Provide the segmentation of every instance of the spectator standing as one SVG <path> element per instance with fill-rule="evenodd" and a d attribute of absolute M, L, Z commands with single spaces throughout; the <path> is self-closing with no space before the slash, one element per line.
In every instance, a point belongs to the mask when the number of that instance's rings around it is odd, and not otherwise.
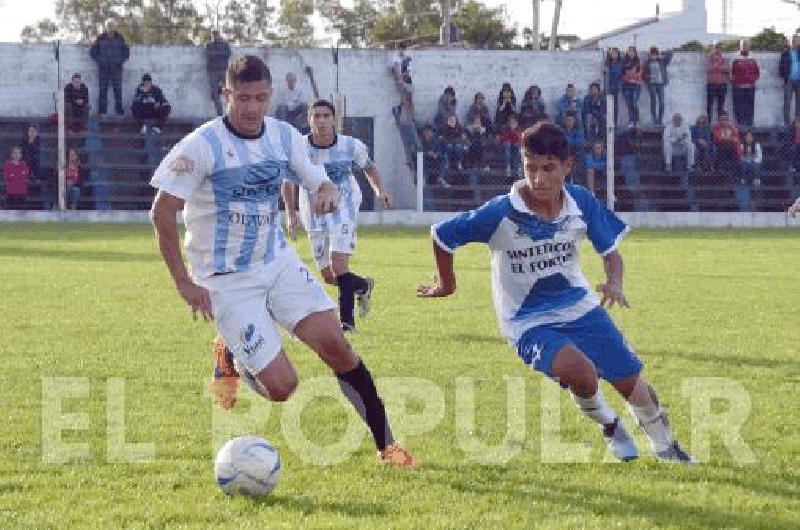
<path fill-rule="evenodd" d="M 76 149 L 69 149 L 67 164 L 65 172 L 65 177 L 67 189 L 67 205 L 68 209 L 76 210 L 80 196 L 83 179 L 83 169 Z"/>
<path fill-rule="evenodd" d="M 217 115 L 220 116 L 224 114 L 223 108 L 220 96 L 225 83 L 225 77 L 231 53 L 230 45 L 221 36 L 220 31 L 215 29 L 211 31 L 211 39 L 205 46 L 207 71 L 209 83 L 210 96 L 214 104 Z"/>
<path fill-rule="evenodd" d="M 688 126 L 683 122 L 681 113 L 675 113 L 671 122 L 664 128 L 663 137 L 663 149 L 666 171 L 671 174 L 673 167 L 673 157 L 677 155 L 685 155 L 687 162 L 687 169 L 692 169 L 695 162 L 695 146 L 691 139 L 691 132 Z"/>
<path fill-rule="evenodd" d="M 297 83 L 297 78 L 294 73 L 290 72 L 285 75 L 286 86 L 278 95 L 276 103 L 276 117 L 291 124 L 300 131 L 302 131 L 308 128 L 308 105 L 306 96 Z"/>
<path fill-rule="evenodd" d="M 792 121 L 790 112 L 791 108 L 791 100 L 793 95 L 795 102 L 795 117 L 800 116 L 800 34 L 795 34 L 792 39 L 792 45 L 790 49 L 784 51 L 781 55 L 779 61 L 779 75 L 782 79 L 784 83 L 784 96 L 783 113 L 785 126 L 789 126 Z"/>
<path fill-rule="evenodd" d="M 628 124 L 638 128 L 639 118 L 639 99 L 641 90 L 642 78 L 641 64 L 635 47 L 632 46 L 627 49 L 623 62 L 622 90 L 628 113 Z"/>
<path fill-rule="evenodd" d="M 642 73 L 643 79 L 647 86 L 650 98 L 650 104 L 651 116 L 654 124 L 658 126 L 663 126 L 664 102 L 664 90 L 669 81 L 667 68 L 672 59 L 673 53 L 671 50 L 664 53 L 660 53 L 657 47 L 654 46 L 649 49 L 649 56 L 644 65 Z"/>
<path fill-rule="evenodd" d="M 123 115 L 124 111 L 122 102 L 121 85 L 123 64 L 128 60 L 130 52 L 127 44 L 121 34 L 117 30 L 117 22 L 110 18 L 105 23 L 106 31 L 98 36 L 90 51 L 91 57 L 98 64 L 99 80 L 99 94 L 98 111 L 101 116 L 107 113 L 108 99 L 108 87 L 110 82 L 114 94 L 116 114 Z"/>
<path fill-rule="evenodd" d="M 741 154 L 741 158 L 739 176 L 739 181 L 736 192 L 737 201 L 741 211 L 753 211 L 753 188 L 759 188 L 761 185 L 762 171 L 762 152 L 760 144 L 756 141 L 752 131 L 747 131 L 744 136 L 740 150 Z"/>
<path fill-rule="evenodd" d="M 389 69 L 401 98 L 400 104 L 394 108 L 394 113 L 400 116 L 405 108 L 406 114 L 406 121 L 413 121 L 414 117 L 413 94 L 413 86 L 412 77 L 413 73 L 412 58 L 407 55 L 405 42 L 397 45 L 394 53 L 390 56 L 389 65 Z"/>
<path fill-rule="evenodd" d="M 606 99 L 602 91 L 599 83 L 594 82 L 590 84 L 588 95 L 584 98 L 581 112 L 582 122 L 584 125 L 585 135 L 588 141 L 605 136 L 606 120 Z"/>
<path fill-rule="evenodd" d="M 730 62 L 722 53 L 722 47 L 720 43 L 716 43 L 713 49 L 708 55 L 706 61 L 707 82 L 706 86 L 707 90 L 707 113 L 708 119 L 713 119 L 713 105 L 716 100 L 717 106 L 717 118 L 723 112 L 727 91 L 727 85 L 730 79 L 730 73 L 731 69 Z"/>
<path fill-rule="evenodd" d="M 593 141 L 591 150 L 586 154 L 585 161 L 587 180 L 587 188 L 593 195 L 596 194 L 599 179 L 605 180 L 607 168 L 607 156 L 603 139 L 598 138 Z"/>
<path fill-rule="evenodd" d="M 452 86 L 447 86 L 440 96 L 438 103 L 437 113 L 434 118 L 434 127 L 440 134 L 449 117 L 456 114 L 456 109 L 457 103 L 455 91 Z"/>
<path fill-rule="evenodd" d="M 485 128 L 487 134 L 492 134 L 494 131 L 490 114 L 485 101 L 484 93 L 478 92 L 474 96 L 474 102 L 470 105 L 466 117 L 466 123 L 471 124 L 473 123 L 476 116 L 480 118 L 481 125 Z"/>
<path fill-rule="evenodd" d="M 793 123 L 788 129 L 786 135 L 786 150 L 790 161 L 789 168 L 795 172 L 800 172 L 800 116 L 795 116 Z M 793 184 L 794 178 L 787 173 L 787 184 Z"/>
<path fill-rule="evenodd" d="M 566 114 L 570 112 L 574 113 L 577 121 L 581 111 L 581 103 L 576 94 L 576 90 L 573 84 L 569 83 L 566 87 L 565 92 L 559 99 L 557 105 L 556 123 L 562 127 L 564 126 Z"/>
<path fill-rule="evenodd" d="M 696 124 L 691 127 L 691 138 L 695 148 L 695 155 L 696 165 L 707 171 L 711 170 L 711 165 L 716 156 L 714 147 L 713 136 L 707 115 L 699 115 L 696 121 Z"/>
<path fill-rule="evenodd" d="M 137 121 L 137 127 L 141 124 L 141 134 L 146 134 L 148 129 L 148 125 L 147 121 L 152 121 L 156 123 L 150 127 L 153 133 L 159 134 L 172 108 L 163 94 L 163 92 L 157 85 L 153 84 L 151 75 L 147 73 L 142 76 L 142 80 L 136 91 L 131 109 L 135 120 Z"/>
<path fill-rule="evenodd" d="M 533 125 L 540 120 L 546 111 L 545 103 L 541 99 L 541 89 L 536 85 L 531 85 L 526 91 L 520 104 L 519 125 L 523 130 Z"/>
<path fill-rule="evenodd" d="M 619 48 L 613 46 L 608 53 L 606 60 L 606 65 L 608 84 L 608 93 L 612 95 L 614 107 L 614 125 L 617 126 L 618 120 L 619 101 L 618 97 L 622 84 L 622 77 L 624 72 L 622 59 Z"/>
<path fill-rule="evenodd" d="M 28 194 L 28 181 L 30 178 L 30 170 L 27 164 L 22 157 L 22 149 L 18 146 L 13 146 L 10 152 L 10 159 L 4 162 L 3 167 L 3 177 L 5 181 L 5 192 L 7 200 L 7 205 L 10 210 L 17 206 L 21 206 L 24 202 Z"/>
<path fill-rule="evenodd" d="M 735 124 L 731 123 L 728 113 L 724 111 L 719 117 L 719 121 L 712 127 L 712 131 L 717 158 L 717 164 L 720 169 L 729 176 L 732 177 L 738 172 L 739 162 L 741 155 L 741 146 L 740 142 L 739 131 Z"/>
<path fill-rule="evenodd" d="M 733 61 L 732 66 L 731 80 L 733 91 L 733 101 L 736 123 L 740 126 L 752 127 L 754 122 L 754 111 L 755 89 L 756 83 L 760 76 L 760 71 L 757 61 L 750 56 L 750 42 L 744 38 L 740 44 L 740 56 Z"/>
<path fill-rule="evenodd" d="M 498 136 L 502 146 L 506 170 L 506 176 L 517 178 L 521 177 L 520 170 L 520 163 L 521 157 L 520 144 L 521 136 L 523 131 L 519 126 L 517 115 L 510 115 L 505 125 Z"/>
<path fill-rule="evenodd" d="M 70 82 L 64 87 L 65 107 L 66 118 L 69 123 L 69 128 L 75 132 L 79 132 L 85 129 L 85 125 L 88 118 L 89 109 L 88 96 L 88 87 L 82 81 L 80 73 L 74 73 Z"/>
<path fill-rule="evenodd" d="M 517 114 L 516 97 L 510 83 L 504 82 L 502 86 L 497 99 L 497 104 L 494 123 L 495 130 L 500 131 L 506 124 L 509 117 Z"/>

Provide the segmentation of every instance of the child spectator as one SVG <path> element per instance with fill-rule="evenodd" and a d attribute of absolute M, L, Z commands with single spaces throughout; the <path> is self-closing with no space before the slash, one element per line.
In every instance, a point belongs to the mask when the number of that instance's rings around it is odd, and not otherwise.
<path fill-rule="evenodd" d="M 505 127 L 508 119 L 511 115 L 516 115 L 516 96 L 509 82 L 505 82 L 502 86 L 497 99 L 497 104 L 494 125 L 496 130 L 498 131 Z"/>
<path fill-rule="evenodd" d="M 156 122 L 151 128 L 154 133 L 159 134 L 171 110 L 171 107 L 164 96 L 162 91 L 157 85 L 153 84 L 151 75 L 147 73 L 143 75 L 141 84 L 137 87 L 132 106 L 132 112 L 134 117 L 137 122 L 137 127 L 141 124 L 141 134 L 147 134 L 147 127 L 146 120 L 151 120 Z"/>
<path fill-rule="evenodd" d="M 664 102 L 664 88 L 669 82 L 667 67 L 671 61 L 673 54 L 671 51 L 661 54 L 656 46 L 650 47 L 650 54 L 644 65 L 642 72 L 643 79 L 647 86 L 650 98 L 650 104 L 651 116 L 654 124 L 658 126 L 663 126 Z"/>
<path fill-rule="evenodd" d="M 438 103 L 437 113 L 434 118 L 434 128 L 441 133 L 449 116 L 455 115 L 457 103 L 455 91 L 452 86 L 447 86 L 440 97 Z"/>
<path fill-rule="evenodd" d="M 65 86 L 64 92 L 65 102 L 65 110 L 66 118 L 69 123 L 69 128 L 74 132 L 79 132 L 85 129 L 85 124 L 87 120 L 89 111 L 88 94 L 88 89 L 85 83 L 82 82 L 80 73 L 75 73 L 72 77 L 71 82 Z"/>
<path fill-rule="evenodd" d="M 584 125 L 586 138 L 590 140 L 597 138 L 601 138 L 605 133 L 606 123 L 606 102 L 605 97 L 602 93 L 599 83 L 593 81 L 589 88 L 589 94 L 584 98 L 581 113 L 582 121 Z"/>
<path fill-rule="evenodd" d="M 76 211 L 81 191 L 81 186 L 83 182 L 83 169 L 76 149 L 70 149 L 68 155 L 68 159 L 65 173 L 67 189 L 67 207 Z"/>
<path fill-rule="evenodd" d="M 619 101 L 618 96 L 622 85 L 623 63 L 619 48 L 613 46 L 608 53 L 606 60 L 606 66 L 608 78 L 608 92 L 612 95 L 614 104 L 614 125 L 617 126 L 618 120 Z"/>
<path fill-rule="evenodd" d="M 519 123 L 520 127 L 524 130 L 538 122 L 545 113 L 545 104 L 541 99 L 541 89 L 536 85 L 532 85 L 525 92 L 520 106 Z"/>
<path fill-rule="evenodd" d="M 628 123 L 634 127 L 638 127 L 639 119 L 639 100 L 641 89 L 642 79 L 641 64 L 635 47 L 632 46 L 627 49 L 623 62 L 622 89 L 628 112 Z"/>
<path fill-rule="evenodd" d="M 563 127 L 565 123 L 565 117 L 568 112 L 573 112 L 577 118 L 581 110 L 581 103 L 577 97 L 575 88 L 573 84 L 569 83 L 566 87 L 565 92 L 559 99 L 557 105 L 557 113 L 556 120 L 557 124 Z"/>
<path fill-rule="evenodd" d="M 441 133 L 444 152 L 444 170 L 446 175 L 449 176 L 450 172 L 451 163 L 455 163 L 459 171 L 463 169 L 462 163 L 465 151 L 464 142 L 465 144 L 465 137 L 461 126 L 456 115 L 452 113 L 447 119 Z"/>
<path fill-rule="evenodd" d="M 595 186 L 599 184 L 597 181 L 601 179 L 605 180 L 606 174 L 607 157 L 603 140 L 601 139 L 595 139 L 592 143 L 592 147 L 589 153 L 586 154 L 585 163 L 587 178 L 587 187 L 592 194 L 595 194 L 596 190 Z"/>
<path fill-rule="evenodd" d="M 752 191 L 753 187 L 758 188 L 761 186 L 762 169 L 762 152 L 760 144 L 756 141 L 752 131 L 747 131 L 744 136 L 743 142 L 740 148 L 741 156 L 739 175 L 739 182 L 736 188 L 736 196 L 740 211 L 753 211 L 753 204 Z"/>
<path fill-rule="evenodd" d="M 699 115 L 696 121 L 696 124 L 691 127 L 691 138 L 695 148 L 696 162 L 698 167 L 702 167 L 706 171 L 710 171 L 712 163 L 715 157 L 715 151 L 712 132 L 707 115 Z"/>
<path fill-rule="evenodd" d="M 466 123 L 470 124 L 474 122 L 474 117 L 477 116 L 480 118 L 481 124 L 486 130 L 487 134 L 493 134 L 493 127 L 488 108 L 485 101 L 485 97 L 483 93 L 479 92 L 474 95 L 473 105 L 471 104 L 468 110 L 466 118 Z"/>
<path fill-rule="evenodd" d="M 500 132 L 499 137 L 502 146 L 506 168 L 506 176 L 516 178 L 520 177 L 520 162 L 521 158 L 520 147 L 520 142 L 522 130 L 519 126 L 517 116 L 512 114 L 508 118 L 506 125 Z"/>
<path fill-rule="evenodd" d="M 760 76 L 760 71 L 757 61 L 749 56 L 750 44 L 748 40 L 743 39 L 740 44 L 740 56 L 733 61 L 732 68 L 733 103 L 736 122 L 739 126 L 753 127 L 754 119 L 754 109 L 755 85 Z"/>
<path fill-rule="evenodd" d="M 707 81 L 707 115 L 710 120 L 713 116 L 713 104 L 715 100 L 717 104 L 717 116 L 723 113 L 727 90 L 727 84 L 730 79 L 730 63 L 728 59 L 723 56 L 721 44 L 717 43 L 709 54 L 706 61 Z"/>
<path fill-rule="evenodd" d="M 10 159 L 3 164 L 3 176 L 5 183 L 5 192 L 9 209 L 23 204 L 25 199 L 28 194 L 28 181 L 31 175 L 28 165 L 22 158 L 22 149 L 18 146 L 13 146 L 10 152 Z"/>
<path fill-rule="evenodd" d="M 482 167 L 484 163 L 484 149 L 488 141 L 488 129 L 483 125 L 480 114 L 473 114 L 471 122 L 467 125 L 465 134 L 467 142 L 467 151 L 465 157 L 465 165 L 470 168 L 478 167 Z"/>

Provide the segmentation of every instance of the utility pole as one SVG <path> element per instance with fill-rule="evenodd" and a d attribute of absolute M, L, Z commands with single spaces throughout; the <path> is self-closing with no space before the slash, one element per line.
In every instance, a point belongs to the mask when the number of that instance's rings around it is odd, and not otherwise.
<path fill-rule="evenodd" d="M 540 25 L 540 6 L 541 0 L 532 0 L 533 6 L 532 33 L 532 50 L 539 51 L 541 47 L 540 40 L 540 33 L 539 29 Z"/>
<path fill-rule="evenodd" d="M 563 0 L 555 0 L 555 8 L 552 21 L 551 32 L 549 44 L 548 49 L 552 51 L 556 48 L 558 29 L 561 8 L 562 6 Z"/>
<path fill-rule="evenodd" d="M 450 0 L 441 0 L 441 7 L 443 23 L 442 38 L 444 42 L 443 43 L 446 48 L 449 48 L 451 44 L 451 23 Z"/>

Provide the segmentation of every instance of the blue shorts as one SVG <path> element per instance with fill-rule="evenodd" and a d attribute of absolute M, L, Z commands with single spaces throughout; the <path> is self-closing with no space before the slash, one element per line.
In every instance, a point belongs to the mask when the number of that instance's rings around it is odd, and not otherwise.
<path fill-rule="evenodd" d="M 523 334 L 517 345 L 517 353 L 523 361 L 552 378 L 552 364 L 556 353 L 565 346 L 571 346 L 584 353 L 594 364 L 599 376 L 611 382 L 626 378 L 637 374 L 641 371 L 642 363 L 632 350 L 603 307 L 599 306 L 573 322 L 548 324 L 531 328 Z"/>

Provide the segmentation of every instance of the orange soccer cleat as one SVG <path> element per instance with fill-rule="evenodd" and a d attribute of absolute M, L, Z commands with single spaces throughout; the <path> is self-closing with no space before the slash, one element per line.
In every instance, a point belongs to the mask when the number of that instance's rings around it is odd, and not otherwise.
<path fill-rule="evenodd" d="M 407 451 L 406 449 L 396 444 L 391 444 L 383 450 L 378 452 L 377 456 L 379 463 L 391 465 L 398 468 L 415 469 L 421 466 L 421 462 Z"/>
<path fill-rule="evenodd" d="M 221 336 L 217 336 L 214 342 L 213 352 L 214 360 L 214 370 L 212 377 L 210 390 L 215 400 L 219 407 L 225 410 L 229 410 L 233 408 L 237 400 L 238 386 L 240 376 L 234 365 L 232 352 L 227 347 Z"/>

